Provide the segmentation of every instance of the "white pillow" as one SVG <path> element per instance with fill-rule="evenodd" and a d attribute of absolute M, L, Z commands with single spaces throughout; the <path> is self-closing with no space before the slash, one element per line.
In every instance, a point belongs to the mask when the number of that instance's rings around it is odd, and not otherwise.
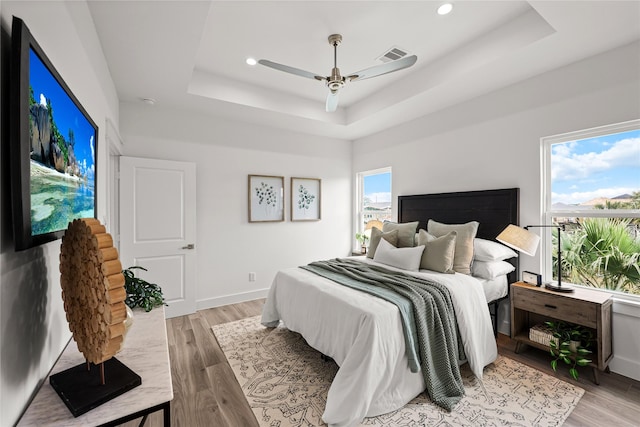
<path fill-rule="evenodd" d="M 508 262 L 504 261 L 476 261 L 471 265 L 472 276 L 477 277 L 484 279 L 491 280 L 495 278 L 509 273 L 515 270 L 514 266 Z"/>
<path fill-rule="evenodd" d="M 518 256 L 517 252 L 500 243 L 475 237 L 474 242 L 474 259 L 478 261 L 497 261 L 509 259 Z"/>
<path fill-rule="evenodd" d="M 425 246 L 421 246 L 400 248 L 395 247 L 384 239 L 380 239 L 373 260 L 378 262 L 398 268 L 411 271 L 418 271 L 420 266 L 421 257 Z"/>

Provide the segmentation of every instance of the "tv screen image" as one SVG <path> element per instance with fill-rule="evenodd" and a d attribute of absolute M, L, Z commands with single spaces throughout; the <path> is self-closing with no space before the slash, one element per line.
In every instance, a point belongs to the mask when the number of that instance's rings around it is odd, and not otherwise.
<path fill-rule="evenodd" d="M 18 251 L 61 238 L 69 223 L 77 218 L 96 218 L 96 179 L 98 128 L 52 64 L 21 19 L 14 17 L 12 24 L 12 48 L 10 122 L 11 181 L 15 246 Z"/>
<path fill-rule="evenodd" d="M 32 235 L 43 234 L 67 228 L 69 222 L 76 218 L 95 217 L 95 148 L 96 130 L 74 103 L 34 51 L 30 49 L 29 70 L 30 80 L 30 98 L 29 102 L 30 120 L 30 165 L 31 231 Z"/>

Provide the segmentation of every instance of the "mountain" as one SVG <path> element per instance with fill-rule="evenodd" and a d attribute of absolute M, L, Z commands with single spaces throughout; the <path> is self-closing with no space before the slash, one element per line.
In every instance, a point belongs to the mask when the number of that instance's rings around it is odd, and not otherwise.
<path fill-rule="evenodd" d="M 625 202 L 629 202 L 632 200 L 632 196 L 628 194 L 623 194 L 612 198 L 608 198 L 602 197 L 592 199 L 586 202 L 581 203 L 580 206 L 588 206 L 601 205 L 605 205 L 607 201 Z"/>

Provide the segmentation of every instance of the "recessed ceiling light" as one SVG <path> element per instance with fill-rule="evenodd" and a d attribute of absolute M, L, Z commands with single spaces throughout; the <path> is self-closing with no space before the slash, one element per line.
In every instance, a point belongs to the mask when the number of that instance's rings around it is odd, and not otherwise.
<path fill-rule="evenodd" d="M 256 59 L 250 57 L 246 59 L 246 63 L 249 65 L 253 66 L 257 64 L 257 63 Z"/>
<path fill-rule="evenodd" d="M 438 7 L 437 12 L 440 15 L 445 15 L 451 12 L 453 8 L 453 5 L 450 3 L 445 3 Z"/>

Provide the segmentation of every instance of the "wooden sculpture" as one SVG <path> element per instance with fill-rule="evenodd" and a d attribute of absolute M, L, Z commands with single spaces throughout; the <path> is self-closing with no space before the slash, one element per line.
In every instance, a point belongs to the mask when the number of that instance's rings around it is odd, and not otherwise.
<path fill-rule="evenodd" d="M 125 330 L 125 320 L 127 316 L 125 302 L 126 296 L 125 281 L 118 255 L 111 236 L 99 220 L 91 218 L 77 219 L 70 223 L 62 240 L 60 255 L 60 266 L 62 294 L 67 320 L 74 339 L 87 361 L 97 365 L 109 360 L 120 350 Z"/>

